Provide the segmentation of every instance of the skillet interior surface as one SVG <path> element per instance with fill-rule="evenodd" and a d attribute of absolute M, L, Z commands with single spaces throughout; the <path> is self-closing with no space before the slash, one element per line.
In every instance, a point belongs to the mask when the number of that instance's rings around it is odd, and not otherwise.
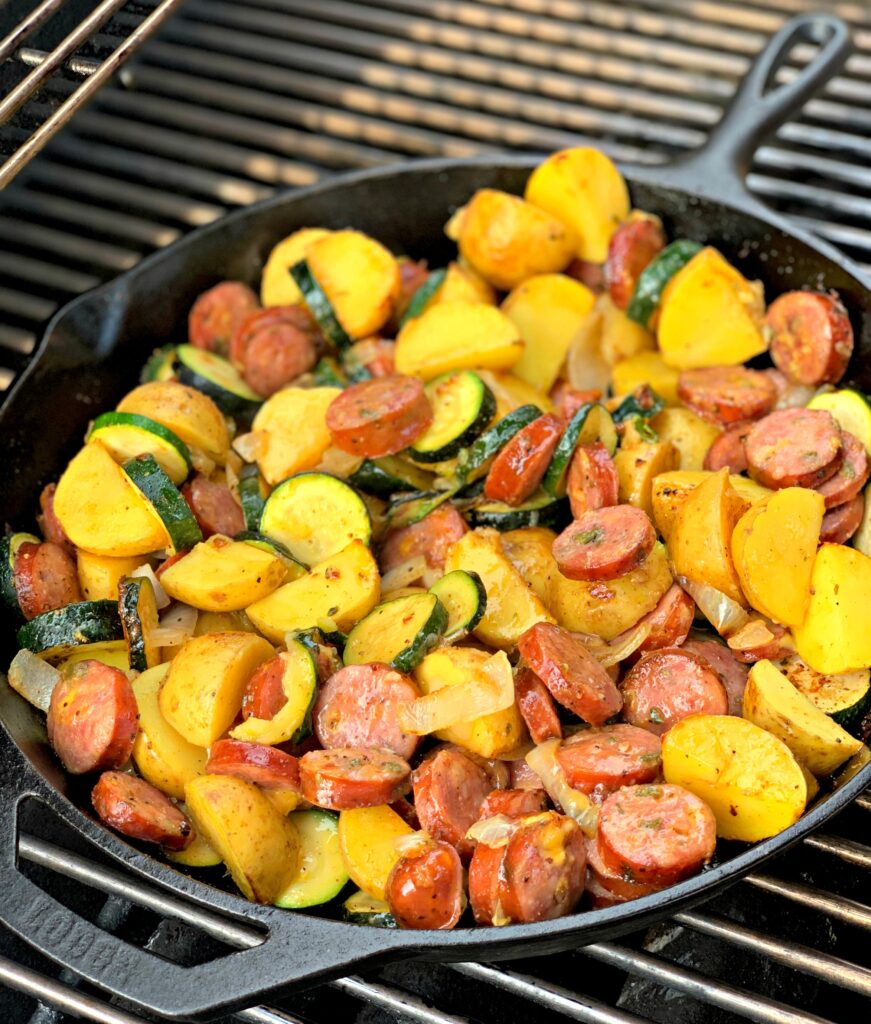
<path fill-rule="evenodd" d="M 442 230 L 447 217 L 479 187 L 488 186 L 519 194 L 535 159 L 526 157 L 512 160 L 440 161 L 349 176 L 337 182 L 274 198 L 196 232 L 116 280 L 73 302 L 52 320 L 38 356 L 0 411 L 5 451 L 0 470 L 4 521 L 22 530 L 31 526 L 40 488 L 54 478 L 81 444 L 90 418 L 114 405 L 137 381 L 139 369 L 154 346 L 184 337 L 188 309 L 198 294 L 221 279 L 235 278 L 255 285 L 272 245 L 300 226 L 355 227 L 382 241 L 395 252 L 443 265 L 454 253 Z M 677 906 L 699 901 L 797 840 L 836 811 L 871 781 L 871 765 L 866 765 L 785 833 L 751 847 L 725 851 L 719 865 L 695 878 L 642 901 L 536 925 L 437 933 L 363 934 L 377 931 L 249 905 L 239 898 L 186 877 L 106 831 L 94 819 L 85 795 L 75 791 L 48 749 L 42 717 L 3 686 L 0 716 L 15 745 L 6 740 L 0 747 L 0 777 L 9 807 L 22 792 L 34 791 L 89 840 L 136 871 L 205 905 L 268 927 L 283 940 L 278 950 L 273 942 L 268 964 L 251 949 L 238 954 L 253 963 L 248 980 L 229 991 L 221 974 L 198 967 L 200 984 L 207 979 L 208 997 L 176 981 L 160 1012 L 192 1016 L 228 1002 L 250 1005 L 251 997 L 294 981 L 312 981 L 358 962 L 413 955 L 441 958 L 528 956 L 620 934 L 674 913 Z M 713 243 L 749 277 L 763 280 L 768 301 L 783 291 L 804 286 L 836 289 L 849 309 L 858 342 L 848 377 L 871 390 L 871 326 L 866 287 L 844 259 L 776 222 L 656 184 L 656 171 L 644 170 L 641 181 L 629 175 L 634 205 L 662 216 L 669 237 L 688 237 Z M 65 958 L 96 983 L 117 987 L 117 950 L 112 970 L 95 967 L 86 956 Z M 15 865 L 12 821 L 0 840 L 0 875 Z M 2 630 L 2 656 L 6 665 L 15 651 L 12 626 Z M 167 988 L 168 965 L 161 963 L 150 992 Z M 53 945 L 34 928 L 27 937 L 42 948 Z M 149 988 L 131 983 L 126 992 L 134 1001 Z M 130 971 L 143 969 L 132 951 L 124 955 Z M 21 916 L 8 923 L 21 931 Z M 16 917 L 4 908 L 0 917 Z"/>

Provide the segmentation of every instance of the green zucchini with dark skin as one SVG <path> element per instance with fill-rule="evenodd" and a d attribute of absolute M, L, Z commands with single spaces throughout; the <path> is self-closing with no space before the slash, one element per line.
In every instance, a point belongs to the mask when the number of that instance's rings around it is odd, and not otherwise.
<path fill-rule="evenodd" d="M 373 374 L 365 364 L 361 362 L 358 352 L 352 349 L 349 349 L 342 352 L 341 361 L 341 368 L 346 377 L 349 384 L 354 384 L 373 379 Z"/>
<path fill-rule="evenodd" d="M 569 422 L 560 438 L 542 482 L 543 489 L 549 494 L 555 497 L 563 497 L 566 493 L 568 471 L 572 457 L 578 445 L 591 444 L 598 441 L 604 444 L 611 455 L 616 449 L 618 435 L 612 418 L 605 408 L 597 403 L 586 403 L 580 406 Z"/>
<path fill-rule="evenodd" d="M 347 478 L 348 483 L 367 494 L 387 498 L 396 493 L 412 491 L 427 491 L 431 486 L 434 478 L 431 474 L 397 456 L 386 456 L 375 459 L 365 459 L 354 473 Z"/>
<path fill-rule="evenodd" d="M 429 592 L 437 597 L 445 607 L 448 614 L 448 620 L 443 639 L 445 643 L 455 642 L 470 634 L 480 621 L 486 609 L 487 599 L 486 589 L 479 575 L 475 571 L 455 570 L 442 577 L 431 587 Z"/>
<path fill-rule="evenodd" d="M 336 360 L 331 357 L 322 357 L 315 366 L 312 372 L 314 384 L 319 387 L 329 387 L 346 388 L 348 380 Z"/>
<path fill-rule="evenodd" d="M 191 548 L 204 538 L 194 515 L 177 488 L 151 455 L 144 455 L 123 464 L 124 471 L 149 502 L 166 527 L 171 543 L 171 553 Z"/>
<path fill-rule="evenodd" d="M 49 661 L 60 660 L 84 645 L 105 643 L 124 639 L 117 601 L 107 600 L 72 603 L 63 608 L 38 615 L 18 629 L 16 637 L 19 648 L 25 648 Z"/>
<path fill-rule="evenodd" d="M 299 840 L 299 866 L 292 880 L 278 896 L 275 901 L 275 906 L 291 909 L 299 909 L 327 903 L 338 895 L 348 882 L 349 877 L 343 861 L 338 835 L 338 816 L 322 809 L 313 808 L 308 810 L 293 812 L 290 816 Z"/>
<path fill-rule="evenodd" d="M 397 924 L 386 901 L 375 898 L 360 890 L 351 895 L 343 904 L 343 915 L 349 923 L 385 928 L 398 928 Z"/>
<path fill-rule="evenodd" d="M 17 551 L 23 543 L 29 543 L 40 544 L 39 538 L 32 534 L 21 532 L 7 534 L 0 541 L 0 597 L 7 610 L 15 617 L 16 621 L 22 621 L 24 617 L 19 602 L 15 585 L 14 564 Z"/>
<path fill-rule="evenodd" d="M 430 426 L 408 450 L 408 455 L 419 463 L 437 463 L 453 458 L 477 439 L 491 422 L 496 411 L 496 400 L 491 390 L 477 374 L 467 369 L 442 374 L 426 384 L 425 392 L 433 411 L 433 419 Z"/>
<path fill-rule="evenodd" d="M 445 607 L 435 595 L 428 593 L 399 597 L 379 605 L 355 625 L 348 636 L 343 655 L 344 665 L 363 664 L 376 661 L 388 664 L 402 672 L 410 673 L 440 641 L 448 622 L 448 614 Z"/>
<path fill-rule="evenodd" d="M 489 501 L 471 506 L 466 513 L 471 527 L 491 527 L 503 532 L 528 527 L 548 527 L 560 532 L 572 519 L 568 501 L 565 497 L 555 497 L 541 489 L 520 506 L 512 506 L 496 501 Z"/>
<path fill-rule="evenodd" d="M 521 429 L 542 415 L 542 411 L 534 405 L 528 404 L 519 407 L 503 417 L 474 441 L 471 446 L 460 451 L 458 455 L 457 474 L 461 481 L 466 481 L 485 466 Z"/>
<path fill-rule="evenodd" d="M 294 557 L 283 544 L 256 531 L 246 530 L 235 535 L 234 540 L 250 544 L 276 556 L 284 562 L 289 572 L 286 582 L 298 578 L 308 572 L 308 568 Z"/>
<path fill-rule="evenodd" d="M 238 486 L 239 497 L 247 530 L 252 531 L 258 531 L 266 498 L 263 488 L 257 464 L 250 464 L 243 467 L 239 475 Z"/>
<path fill-rule="evenodd" d="M 140 382 L 145 383 L 156 381 L 172 380 L 175 376 L 174 368 L 176 345 L 167 345 L 155 350 L 144 365 L 140 374 Z"/>
<path fill-rule="evenodd" d="M 180 382 L 201 391 L 213 400 L 222 412 L 245 423 L 251 423 L 262 403 L 263 399 L 247 385 L 235 367 L 226 359 L 212 352 L 186 344 L 176 348 L 176 374 Z"/>
<path fill-rule="evenodd" d="M 326 338 L 341 351 L 351 346 L 354 342 L 342 326 L 329 299 L 309 268 L 307 261 L 303 259 L 290 268 L 290 273 L 300 290 L 307 307 Z"/>
<path fill-rule="evenodd" d="M 686 265 L 703 248 L 700 244 L 692 240 L 680 239 L 671 243 L 661 250 L 640 274 L 632 297 L 625 311 L 630 318 L 643 326 L 647 327 L 650 319 L 660 302 L 664 289 L 674 275 Z"/>
<path fill-rule="evenodd" d="M 415 292 L 405 312 L 399 322 L 400 329 L 409 321 L 418 317 L 422 314 L 427 303 L 433 296 L 444 281 L 447 272 L 446 268 L 440 268 L 431 272 Z"/>
<path fill-rule="evenodd" d="M 88 441 L 99 440 L 110 452 L 117 461 L 124 461 L 142 454 L 152 454 L 176 485 L 183 483 L 192 468 L 191 456 L 188 447 L 174 432 L 148 417 L 135 413 L 113 411 L 102 414 L 95 419 L 88 436 Z"/>
<path fill-rule="evenodd" d="M 398 528 L 415 524 L 435 509 L 454 497 L 456 491 L 452 489 L 440 491 L 414 492 L 396 497 L 389 505 L 387 511 L 387 518 L 390 528 Z"/>
<path fill-rule="evenodd" d="M 151 638 L 158 626 L 158 612 L 153 588 L 149 579 L 142 577 L 126 577 L 119 581 L 119 594 L 118 609 L 124 635 L 128 645 L 130 669 L 143 672 L 160 664 L 161 654 L 159 646 L 154 645 Z"/>
<path fill-rule="evenodd" d="M 611 417 L 616 424 L 627 420 L 650 419 L 664 408 L 664 400 L 648 385 L 642 385 L 631 394 L 626 396 L 611 413 Z"/>
<path fill-rule="evenodd" d="M 791 659 L 778 666 L 797 690 L 801 693 L 819 710 L 825 713 L 847 731 L 853 732 L 871 707 L 871 674 L 866 670 L 859 670 L 836 675 L 826 676 L 816 673 L 802 664 L 799 659 Z"/>

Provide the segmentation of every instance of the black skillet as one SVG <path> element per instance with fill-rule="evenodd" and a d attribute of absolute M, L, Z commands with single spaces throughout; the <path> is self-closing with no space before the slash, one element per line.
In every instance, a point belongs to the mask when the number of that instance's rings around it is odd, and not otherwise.
<path fill-rule="evenodd" d="M 169 1018 L 205 1017 L 233 1007 L 249 1006 L 290 985 L 309 984 L 383 961 L 402 959 L 481 960 L 536 955 L 575 947 L 637 929 L 705 899 L 791 845 L 836 813 L 871 782 L 871 765 L 855 765 L 835 788 L 788 831 L 754 846 L 719 851 L 719 866 L 665 891 L 631 903 L 538 924 L 501 928 L 462 928 L 450 933 L 392 931 L 354 926 L 320 916 L 261 907 L 180 873 L 101 827 L 48 750 L 42 718 L 4 685 L 0 690 L 0 920 L 34 947 L 101 987 Z M 183 334 L 187 311 L 196 295 L 222 278 L 256 281 L 266 255 L 275 243 L 300 226 L 357 227 L 396 250 L 441 265 L 452 256 L 441 229 L 449 214 L 482 185 L 520 193 L 534 158 L 489 156 L 483 159 L 430 161 L 355 174 L 263 202 L 196 232 L 112 282 L 71 303 L 52 320 L 38 355 L 0 412 L 4 450 L 0 476 L 4 520 L 22 529 L 31 521 L 39 490 L 79 448 L 88 419 L 116 403 L 135 382 L 141 363 L 156 344 Z M 850 377 L 871 391 L 871 315 L 866 284 L 845 256 L 763 208 L 745 189 L 744 178 L 754 148 L 841 67 L 850 49 L 848 28 L 838 19 L 820 15 L 794 18 L 777 34 L 758 58 L 705 148 L 668 167 L 626 169 L 635 206 L 660 214 L 671 236 L 710 240 L 750 277 L 763 280 L 769 300 L 782 291 L 807 285 L 836 289 L 849 310 L 858 342 Z M 107 855 L 159 889 L 262 931 L 263 943 L 190 968 L 175 965 L 111 936 L 53 899 L 18 869 L 16 835 L 27 799 L 44 804 L 99 855 Z M 787 85 L 770 88 L 789 51 L 799 42 L 823 43 L 816 58 Z M 13 652 L 10 626 L 2 640 L 7 663 Z"/>

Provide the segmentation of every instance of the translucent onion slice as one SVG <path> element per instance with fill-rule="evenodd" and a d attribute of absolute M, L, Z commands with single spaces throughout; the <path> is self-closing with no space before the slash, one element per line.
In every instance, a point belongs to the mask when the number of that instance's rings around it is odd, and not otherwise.
<path fill-rule="evenodd" d="M 582 390 L 596 389 L 607 394 L 611 377 L 611 368 L 602 353 L 601 340 L 603 321 L 603 313 L 598 303 L 585 318 L 568 351 L 566 359 L 566 375 L 571 387 Z"/>
<path fill-rule="evenodd" d="M 171 601 L 151 567 L 148 563 L 144 563 L 132 571 L 131 576 L 138 577 L 147 578 L 151 583 L 154 593 L 157 609 L 162 610 L 170 605 Z"/>
<path fill-rule="evenodd" d="M 191 462 L 195 471 L 204 475 L 209 476 L 213 473 L 217 465 L 215 461 L 208 456 L 201 450 L 195 447 L 190 447 Z"/>
<path fill-rule="evenodd" d="M 399 707 L 399 722 L 404 731 L 417 735 L 424 735 L 445 729 L 457 723 L 469 721 L 506 709 L 514 703 L 514 685 L 511 667 L 505 652 L 499 651 L 481 665 L 481 674 L 456 685 L 444 687 Z"/>
<path fill-rule="evenodd" d="M 247 463 L 252 463 L 257 462 L 262 449 L 264 432 L 260 431 L 253 431 L 248 433 L 240 435 L 233 439 L 232 446 L 233 450 Z"/>
<path fill-rule="evenodd" d="M 397 836 L 393 841 L 394 848 L 402 855 L 415 855 L 431 844 L 433 839 L 423 830 Z"/>
<path fill-rule="evenodd" d="M 359 468 L 363 461 L 362 457 L 353 455 L 331 446 L 325 450 L 320 462 L 314 471 L 326 472 L 344 478 L 350 476 Z"/>
<path fill-rule="evenodd" d="M 502 813 L 476 822 L 466 831 L 466 837 L 489 847 L 496 848 L 506 846 L 516 829 L 519 819 L 510 818 Z"/>
<path fill-rule="evenodd" d="M 778 397 L 775 406 L 776 410 L 790 408 L 805 407 L 819 390 L 813 386 L 797 384 L 789 384 Z"/>
<path fill-rule="evenodd" d="M 390 570 L 382 577 L 381 584 L 382 594 L 409 586 L 421 580 L 427 569 L 426 558 L 422 555 L 417 555 L 401 563 Z"/>
<path fill-rule="evenodd" d="M 693 599 L 704 615 L 723 637 L 727 637 L 736 632 L 747 624 L 751 617 L 747 610 L 725 594 L 707 584 L 691 581 L 682 576 L 677 576 L 676 581 Z"/>
<path fill-rule="evenodd" d="M 151 640 L 154 645 L 166 648 L 182 646 L 194 633 L 197 624 L 198 610 L 181 602 L 173 605 L 161 616 L 158 627 L 152 631 Z"/>
<path fill-rule="evenodd" d="M 589 799 L 587 795 L 571 787 L 555 755 L 560 743 L 560 739 L 550 739 L 538 745 L 526 755 L 526 761 L 530 768 L 539 776 L 546 791 L 552 800 L 563 809 L 564 813 L 575 820 L 586 836 L 595 837 L 598 819 L 598 809 Z"/>
<path fill-rule="evenodd" d="M 796 649 L 790 633 L 774 634 L 768 621 L 763 618 L 753 618 L 744 626 L 730 635 L 727 641 L 729 648 L 736 651 L 746 651 L 764 647 L 775 642 L 783 649 Z"/>
<path fill-rule="evenodd" d="M 27 649 L 22 649 L 15 656 L 10 665 L 7 678 L 10 686 L 32 705 L 44 712 L 48 711 L 52 693 L 56 684 L 61 676 L 60 672 Z"/>

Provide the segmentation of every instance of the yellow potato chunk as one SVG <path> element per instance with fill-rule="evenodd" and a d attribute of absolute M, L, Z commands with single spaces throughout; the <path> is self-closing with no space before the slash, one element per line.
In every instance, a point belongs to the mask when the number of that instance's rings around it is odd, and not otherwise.
<path fill-rule="evenodd" d="M 705 456 L 712 443 L 721 433 L 719 428 L 702 419 L 689 409 L 683 408 L 666 408 L 650 419 L 650 426 L 658 435 L 660 441 L 670 441 L 677 448 L 679 455 L 679 469 L 685 471 L 703 471 Z"/>
<path fill-rule="evenodd" d="M 676 406 L 680 404 L 677 394 L 678 371 L 667 365 L 658 351 L 639 351 L 634 354 L 621 359 L 614 365 L 612 373 L 612 389 L 614 394 L 619 396 L 628 395 L 642 385 L 649 384 L 669 406 Z"/>
<path fill-rule="evenodd" d="M 215 403 L 202 392 L 173 380 L 148 382 L 131 391 L 118 405 L 118 411 L 144 415 L 160 423 L 172 431 L 189 446 L 198 449 L 220 465 L 225 463 L 230 443 L 230 439 L 226 421 Z"/>
<path fill-rule="evenodd" d="M 492 286 L 467 263 L 453 262 L 448 265 L 444 279 L 424 307 L 424 311 L 439 303 L 456 301 L 473 302 L 481 302 L 492 305 L 496 305 L 496 294 Z"/>
<path fill-rule="evenodd" d="M 718 834 L 721 838 L 753 842 L 778 834 L 798 820 L 807 803 L 807 786 L 802 769 L 787 746 L 775 736 L 749 721 L 731 716 L 694 715 L 680 721 L 665 733 L 662 739 L 663 772 L 666 782 L 684 787 L 708 804 L 716 817 Z"/>
<path fill-rule="evenodd" d="M 325 420 L 327 408 L 341 392 L 339 388 L 325 387 L 307 389 L 290 387 L 280 391 L 264 402 L 254 418 L 252 429 L 258 438 L 257 459 L 259 470 L 269 484 L 274 485 L 297 472 L 317 466 L 332 441 Z"/>
<path fill-rule="evenodd" d="M 558 584 L 558 578 L 562 578 L 552 553 L 552 545 L 556 535 L 552 530 L 541 527 L 526 527 L 501 533 L 501 541 L 504 552 L 526 583 L 538 596 L 549 610 L 554 599 L 554 591 Z"/>
<path fill-rule="evenodd" d="M 652 497 L 653 480 L 658 476 L 676 468 L 679 460 L 679 456 L 676 447 L 669 441 L 643 442 L 628 448 L 621 447 L 614 456 L 614 463 L 617 470 L 619 483 L 619 502 L 631 504 L 644 510 L 649 516 L 653 516 Z"/>
<path fill-rule="evenodd" d="M 482 369 L 477 372 L 493 393 L 497 403 L 496 419 L 501 418 L 521 405 L 533 404 L 544 412 L 553 412 L 553 403 L 549 396 L 518 377 L 513 373 L 499 373 Z"/>
<path fill-rule="evenodd" d="M 328 236 L 331 232 L 323 228 L 303 228 L 295 232 L 277 244 L 270 253 L 262 273 L 260 294 L 261 304 L 265 307 L 296 305 L 303 303 L 303 296 L 290 273 L 290 268 L 305 257 L 310 247 L 316 242 Z"/>
<path fill-rule="evenodd" d="M 662 536 L 667 540 L 678 513 L 690 493 L 703 482 L 714 474 L 710 471 L 675 470 L 656 476 L 653 481 L 651 497 L 654 523 Z M 738 495 L 751 505 L 770 496 L 773 492 L 746 477 L 734 474 L 729 476 L 729 482 Z"/>
<path fill-rule="evenodd" d="M 385 887 L 391 870 L 401 855 L 395 841 L 414 832 L 401 817 L 387 805 L 380 806 L 345 810 L 340 812 L 338 829 L 341 854 L 347 873 L 356 885 L 371 896 L 381 900 L 386 899 Z"/>
<path fill-rule="evenodd" d="M 80 548 L 76 551 L 77 573 L 80 587 L 84 600 L 118 600 L 118 583 L 123 577 L 131 575 L 145 561 L 141 555 L 115 557 L 93 554 Z"/>

